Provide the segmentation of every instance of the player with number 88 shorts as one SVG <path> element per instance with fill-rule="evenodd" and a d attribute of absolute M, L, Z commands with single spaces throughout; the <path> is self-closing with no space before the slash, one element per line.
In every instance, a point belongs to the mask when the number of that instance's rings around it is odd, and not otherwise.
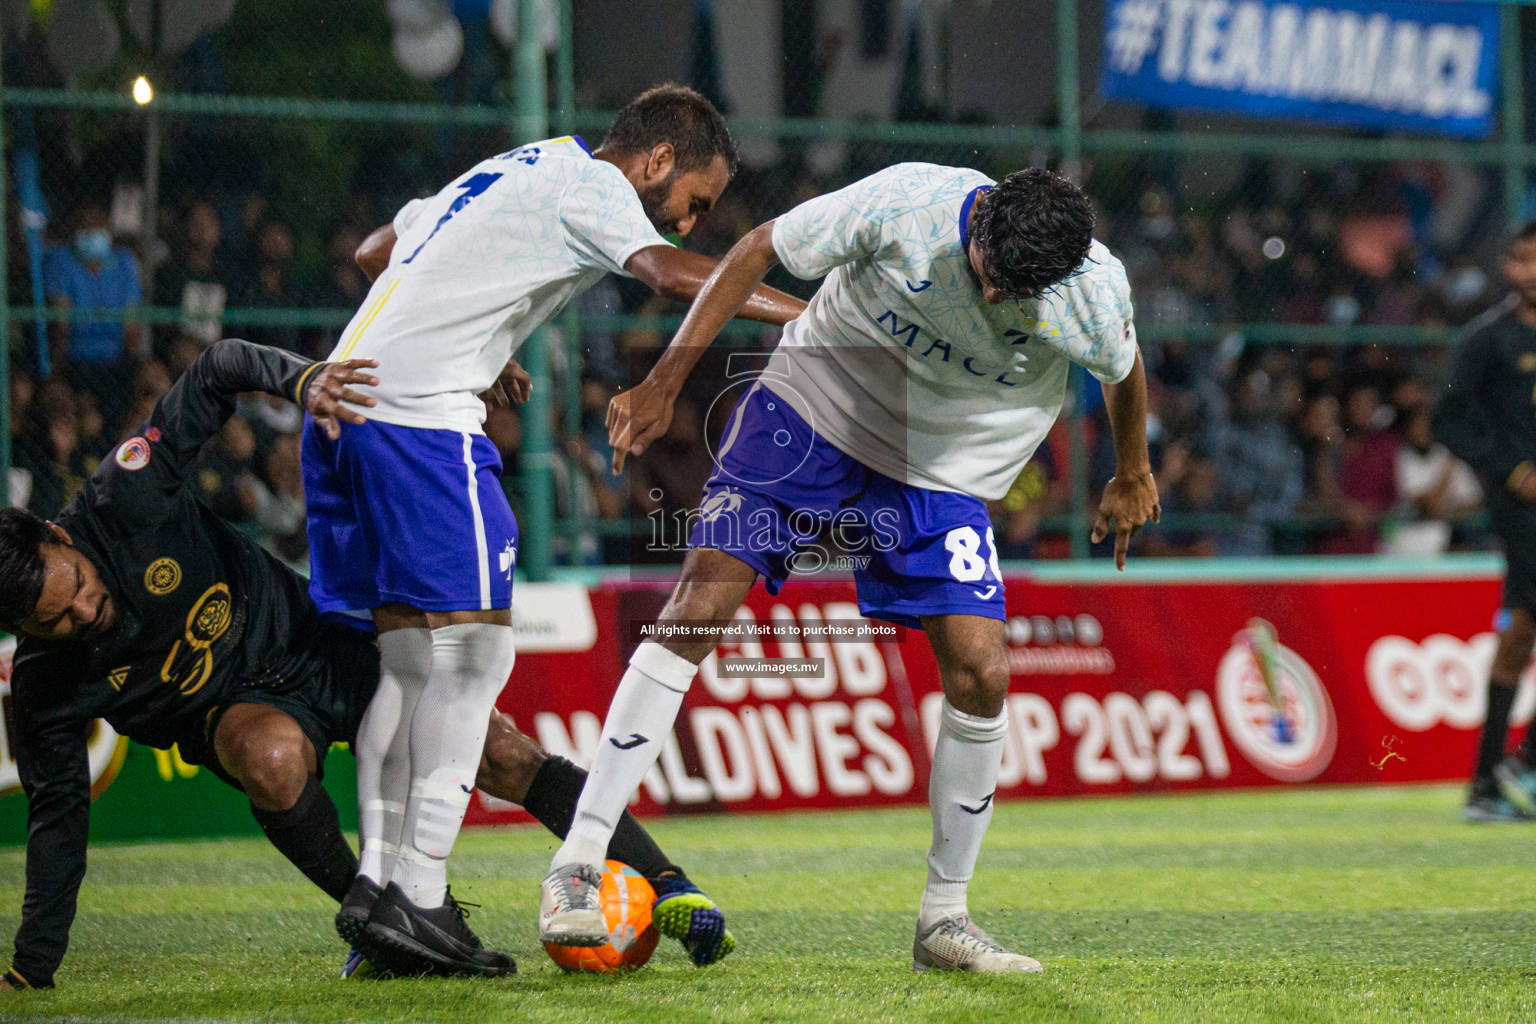
<path fill-rule="evenodd" d="M 869 559 L 855 572 L 863 614 L 922 628 L 934 649 L 945 693 L 930 779 L 933 840 L 913 948 L 914 970 L 1039 971 L 1037 960 L 1007 950 L 972 922 L 965 897 L 991 813 L 1007 726 L 1003 587 L 985 501 L 1002 497 L 1054 422 L 1064 401 L 1070 363 L 1084 366 L 1102 382 L 1117 454 L 1117 474 L 1106 487 L 1093 532 L 1098 541 L 1115 525 L 1117 564 L 1123 567 L 1130 534 L 1159 512 L 1146 443 L 1146 381 L 1133 329 L 1129 286 L 1121 263 L 1092 238 L 1093 210 L 1078 186 L 1050 172 L 1027 169 L 996 182 L 973 170 L 904 163 L 804 204 L 748 234 L 727 256 L 656 367 L 640 386 L 613 399 L 608 416 L 616 469 L 668 429 L 673 399 L 702 350 L 774 263 L 803 279 L 826 278 L 727 423 L 680 580 L 660 618 L 662 640 L 640 643 L 614 697 L 572 830 L 545 880 L 540 932 L 574 945 L 602 939 L 601 915 L 567 883 L 601 861 L 610 829 L 659 752 L 696 672 L 759 574 L 776 593 L 790 572 L 805 569 L 815 529 L 828 528 L 841 546 Z"/>
<path fill-rule="evenodd" d="M 824 555 L 815 542 L 827 527 L 838 548 L 850 553 L 863 614 L 921 629 L 922 616 L 962 613 L 1004 619 L 1004 591 L 986 505 L 969 495 L 910 486 L 874 470 L 816 436 L 814 410 L 787 380 L 758 380 L 741 400 L 725 427 L 714 470 L 704 489 L 703 510 L 691 533 L 690 547 L 709 547 L 732 554 L 761 574 L 770 593 L 777 594 L 790 574 L 820 569 Z"/>

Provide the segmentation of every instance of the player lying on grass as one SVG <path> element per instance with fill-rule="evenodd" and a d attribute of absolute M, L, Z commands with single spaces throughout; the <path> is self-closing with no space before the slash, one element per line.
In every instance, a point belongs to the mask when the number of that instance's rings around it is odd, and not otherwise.
<path fill-rule="evenodd" d="M 693 634 L 639 645 L 614 697 L 575 822 L 543 885 L 540 935 L 578 946 L 604 940 L 595 871 L 626 802 L 658 755 L 697 669 L 759 575 L 777 594 L 801 549 L 782 524 L 834 521 L 843 546 L 870 553 L 868 567 L 855 571 L 862 613 L 925 630 L 939 664 L 945 696 L 930 778 L 933 838 L 913 948 L 913 968 L 996 972 L 1040 970 L 1036 960 L 1007 951 L 971 922 L 965 895 L 991 814 L 1007 725 L 1003 585 L 985 501 L 1002 497 L 1050 428 L 1063 402 L 1070 363 L 1077 362 L 1102 381 L 1118 462 L 1092 531 L 1097 542 L 1115 525 L 1117 566 L 1123 567 L 1130 536 L 1160 512 L 1145 439 L 1146 382 L 1133 328 L 1129 285 L 1120 262 L 1092 238 L 1092 207 L 1077 185 L 1041 169 L 1017 172 L 996 183 L 974 170 L 904 163 L 805 204 L 749 233 L 727 256 L 648 379 L 612 401 L 608 419 L 616 469 L 666 431 L 679 388 L 699 356 L 770 268 L 779 263 L 802 280 L 826 276 L 804 315 L 789 325 L 765 372 L 741 399 L 725 429 L 681 576 L 659 620 Z"/>
<path fill-rule="evenodd" d="M 332 357 L 377 359 L 382 380 L 366 420 L 332 437 L 306 425 L 302 452 L 312 566 L 311 593 L 321 611 L 371 612 L 379 633 L 381 676 L 378 692 L 359 729 L 357 752 L 362 855 L 358 879 L 344 900 L 337 926 L 343 936 L 388 966 L 393 957 L 428 958 L 488 974 L 511 969 L 511 958 L 483 948 L 448 897 L 446 864 L 468 803 L 487 718 L 516 660 L 509 620 L 518 527 L 498 479 L 500 456 L 483 432 L 484 409 L 478 398 L 532 332 L 608 272 L 634 277 L 666 296 L 693 298 L 716 263 L 665 242 L 662 233 L 686 234 L 721 195 L 736 165 L 736 150 L 719 112 L 693 90 L 663 85 L 625 106 L 595 153 L 575 136 L 535 142 L 479 163 L 431 198 L 413 201 L 365 245 L 361 262 L 378 276 Z M 742 316 L 779 325 L 799 314 L 803 302 L 761 287 L 743 303 Z M 708 901 L 695 891 L 682 894 L 706 911 Z"/>
<path fill-rule="evenodd" d="M 12 677 L 13 749 L 29 804 L 26 894 L 12 967 L 0 987 L 50 987 L 65 951 L 85 868 L 90 789 L 86 742 L 88 723 L 99 716 L 132 740 L 162 749 L 176 744 L 185 761 L 206 766 L 249 797 L 253 814 L 275 847 L 320 888 L 339 901 L 353 882 L 358 863 L 340 830 L 336 808 L 318 780 L 333 742 L 351 743 L 379 680 L 379 651 L 370 631 L 320 617 L 301 578 L 196 500 L 186 482 L 202 446 L 228 420 L 238 393 L 257 390 L 300 401 L 324 430 L 358 414 L 337 404 L 341 396 L 366 402 L 352 387 L 374 383 L 362 363 L 316 364 L 279 350 L 228 339 L 209 348 L 156 406 L 149 420 L 102 465 L 52 524 L 18 508 L 0 511 L 0 625 L 21 635 Z M 559 836 L 567 829 L 586 773 L 561 758 L 551 757 L 493 710 L 475 784 L 487 793 L 520 804 Z M 625 818 L 609 853 L 656 880 L 662 897 L 686 887 L 686 879 L 632 818 Z M 697 914 L 698 933 L 684 938 L 696 962 L 710 962 L 733 945 L 718 911 Z"/>

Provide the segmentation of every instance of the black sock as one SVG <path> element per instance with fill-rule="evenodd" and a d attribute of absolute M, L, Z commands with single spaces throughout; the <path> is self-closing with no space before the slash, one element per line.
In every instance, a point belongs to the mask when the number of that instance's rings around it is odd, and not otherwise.
<path fill-rule="evenodd" d="M 282 811 L 265 811 L 252 805 L 252 814 L 273 845 L 309 879 L 339 903 L 345 895 L 357 874 L 358 861 L 340 829 L 338 811 L 318 778 L 311 773 L 305 788 L 292 808 Z"/>
<path fill-rule="evenodd" d="M 524 809 L 563 840 L 568 834 L 587 773 L 564 758 L 550 755 L 541 766 L 529 786 L 523 802 Z M 668 872 L 682 874 L 681 869 L 671 863 L 636 819 L 626 810 L 622 815 L 611 839 L 607 854 L 609 858 L 629 865 L 649 879 Z"/>
<path fill-rule="evenodd" d="M 1487 714 L 1480 738 L 1474 777 L 1474 784 L 1491 782 L 1493 770 L 1505 753 L 1509 716 L 1516 692 L 1516 687 L 1502 684 L 1490 679 L 1488 689 Z"/>

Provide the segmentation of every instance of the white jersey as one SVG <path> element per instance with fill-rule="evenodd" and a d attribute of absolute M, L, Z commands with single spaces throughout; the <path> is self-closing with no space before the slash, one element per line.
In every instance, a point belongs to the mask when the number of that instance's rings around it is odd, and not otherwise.
<path fill-rule="evenodd" d="M 978 171 L 927 164 L 898 164 L 836 192 L 806 202 L 776 220 L 771 240 L 784 267 L 802 280 L 827 276 L 802 315 L 787 326 L 762 383 L 808 412 L 812 427 L 842 451 L 882 474 L 913 485 L 991 500 L 1004 496 L 1056 419 L 1065 395 L 1069 362 L 1077 362 L 1102 381 L 1116 383 L 1130 374 L 1137 349 L 1129 284 L 1122 264 L 1097 240 L 1079 271 L 1040 299 L 987 305 L 967 261 L 968 215 L 979 190 L 995 183 Z"/>
<path fill-rule="evenodd" d="M 396 241 L 387 270 L 379 276 L 329 359 L 377 358 L 380 385 L 367 391 L 379 404 L 363 412 L 370 418 L 402 426 L 482 432 L 485 408 L 476 395 L 490 387 L 524 340 L 573 298 L 609 272 L 623 273 L 624 264 L 637 250 L 666 243 L 647 218 L 636 191 L 616 166 L 593 158 L 580 138 L 568 137 L 531 144 L 476 165 L 435 196 L 409 202 L 395 217 Z"/>

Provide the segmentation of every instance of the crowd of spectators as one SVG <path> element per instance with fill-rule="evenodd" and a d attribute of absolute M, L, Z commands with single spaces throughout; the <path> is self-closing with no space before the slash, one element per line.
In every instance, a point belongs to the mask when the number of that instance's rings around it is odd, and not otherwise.
<path fill-rule="evenodd" d="M 56 309 L 114 310 L 118 316 L 98 322 L 62 321 L 49 324 L 44 360 L 19 325 L 13 325 L 11 369 L 12 500 L 50 517 L 68 503 L 98 464 L 147 417 L 155 403 L 207 345 L 231 333 L 322 359 L 334 345 L 337 329 L 262 325 L 226 328 L 221 319 L 228 308 L 349 310 L 361 302 L 369 285 L 351 257 L 371 225 L 341 222 L 328 233 L 328 266 L 312 277 L 293 273 L 294 229 L 255 198 L 227 211 L 205 197 L 190 195 L 171 205 L 161 223 L 169 253 L 151 272 L 135 238 L 114 239 L 107 202 L 89 199 L 74 209 L 44 247 L 41 276 L 46 304 Z M 299 437 L 303 417 L 294 405 L 262 394 L 242 397 L 236 414 L 203 451 L 191 486 L 217 513 L 253 535 L 281 559 L 308 569 Z M 152 324 L 134 314 L 146 306 L 180 311 L 180 322 Z"/>
<path fill-rule="evenodd" d="M 1282 175 L 1266 164 L 1204 199 L 1154 169 L 1096 168 L 1088 183 L 1103 207 L 1098 235 L 1124 260 L 1134 284 L 1150 383 L 1149 433 L 1166 522 L 1135 542 L 1149 556 L 1262 555 L 1276 553 L 1429 553 L 1484 544 L 1478 482 L 1432 436 L 1429 412 L 1447 354 L 1442 347 L 1255 344 L 1236 334 L 1210 343 L 1210 325 L 1268 321 L 1338 328 L 1457 324 L 1499 298 L 1493 256 L 1478 240 L 1491 237 L 1486 184 L 1472 172 L 1395 165 L 1370 174 Z M 44 290 L 50 306 L 131 310 L 144 304 L 181 311 L 179 324 L 53 323 L 49 332 L 52 372 L 46 376 L 17 327 L 12 339 L 12 413 L 17 497 L 45 516 L 56 512 L 207 344 L 229 333 L 323 358 L 339 329 L 275 325 L 225 326 L 227 309 L 352 311 L 370 286 L 351 258 L 362 238 L 386 215 L 360 196 L 350 216 L 309 242 L 324 257 L 307 273 L 295 270 L 295 229 L 254 193 L 238 202 L 188 193 L 167 204 L 159 226 L 167 248 L 152 269 L 134 238 L 113 238 L 106 202 L 82 201 L 63 221 L 43 261 Z M 616 314 L 668 315 L 682 310 L 629 281 L 611 277 L 578 299 L 579 339 L 553 331 L 556 560 L 576 564 L 676 560 L 711 462 L 710 447 L 732 405 L 725 356 L 697 371 L 665 437 L 618 478 L 609 472 L 604 413 L 609 396 L 643 374 L 668 337 L 662 321 L 638 328 Z M 250 395 L 203 456 L 193 485 L 214 508 L 298 566 L 306 562 L 296 408 Z M 1069 552 L 1071 433 L 1064 417 L 993 512 L 1003 558 L 1061 558 Z M 755 224 L 868 168 L 849 165 L 829 179 L 792 154 L 768 168 L 745 169 L 688 244 L 716 256 Z M 1096 387 L 1086 388 L 1086 450 L 1094 495 L 1113 471 L 1113 451 Z M 521 411 L 493 411 L 486 430 L 504 453 L 508 491 L 520 506 Z M 771 347 L 775 332 L 754 330 L 731 336 L 737 353 Z M 814 287 L 776 272 L 770 283 L 805 296 Z"/>

